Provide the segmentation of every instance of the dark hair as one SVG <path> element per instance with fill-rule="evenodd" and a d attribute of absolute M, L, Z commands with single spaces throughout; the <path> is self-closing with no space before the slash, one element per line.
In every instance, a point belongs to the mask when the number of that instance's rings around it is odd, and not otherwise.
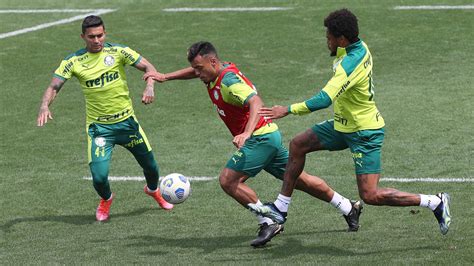
<path fill-rule="evenodd" d="M 192 44 L 188 50 L 188 61 L 191 62 L 194 60 L 197 55 L 203 55 L 214 54 L 217 58 L 217 52 L 215 48 L 210 42 L 205 41 L 202 41 Z"/>
<path fill-rule="evenodd" d="M 82 27 L 82 33 L 84 34 L 87 28 L 102 26 L 105 30 L 105 26 L 103 21 L 99 16 L 91 15 L 89 16 L 88 16 L 83 20 Z"/>
<path fill-rule="evenodd" d="M 325 18 L 324 22 L 324 26 L 328 29 L 329 33 L 335 37 L 343 36 L 351 43 L 358 41 L 358 33 L 359 35 L 358 22 L 357 17 L 350 11 L 344 8 L 344 9 L 337 10 L 331 13 Z"/>

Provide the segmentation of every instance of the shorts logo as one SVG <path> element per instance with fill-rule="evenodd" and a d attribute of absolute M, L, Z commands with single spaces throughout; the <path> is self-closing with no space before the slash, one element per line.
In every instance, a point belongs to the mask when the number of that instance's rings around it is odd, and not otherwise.
<path fill-rule="evenodd" d="M 133 138 L 135 139 L 133 139 L 128 143 L 123 146 L 127 148 L 132 148 L 142 143 L 144 143 L 144 139 L 143 138 L 137 139 Z"/>
<path fill-rule="evenodd" d="M 236 150 L 238 151 L 234 152 L 233 157 L 231 159 L 233 160 L 234 164 L 237 164 L 239 161 L 243 156 L 243 152 L 240 151 L 240 150 Z"/>
<path fill-rule="evenodd" d="M 218 90 L 214 90 L 214 97 L 217 101 L 219 99 L 219 95 L 217 91 Z"/>
<path fill-rule="evenodd" d="M 109 55 L 105 57 L 104 60 L 104 64 L 107 66 L 112 66 L 114 64 L 115 60 L 113 56 Z"/>
<path fill-rule="evenodd" d="M 99 147 L 104 147 L 106 143 L 106 142 L 105 138 L 101 137 L 98 137 L 94 139 L 95 144 Z"/>

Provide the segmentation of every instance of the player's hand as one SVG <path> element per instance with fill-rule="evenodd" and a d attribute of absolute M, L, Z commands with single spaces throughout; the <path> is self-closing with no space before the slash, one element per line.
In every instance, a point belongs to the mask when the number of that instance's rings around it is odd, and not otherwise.
<path fill-rule="evenodd" d="M 252 133 L 247 133 L 245 132 L 238 135 L 236 135 L 233 139 L 233 143 L 236 147 L 240 149 L 245 143 L 246 140 L 250 138 L 251 134 Z"/>
<path fill-rule="evenodd" d="M 146 81 L 147 80 L 150 78 L 159 82 L 163 82 L 167 81 L 165 74 L 158 72 L 152 71 L 148 71 L 150 72 L 146 72 L 143 76 L 142 79 Z"/>
<path fill-rule="evenodd" d="M 268 107 L 262 107 L 258 112 L 258 114 L 266 119 L 276 119 L 284 117 L 288 115 L 288 107 L 286 106 L 281 106 L 277 105 L 270 108 Z"/>
<path fill-rule="evenodd" d="M 40 127 L 45 125 L 48 121 L 48 119 L 52 120 L 53 119 L 52 114 L 49 109 L 48 107 L 41 107 L 37 118 L 37 126 L 39 126 Z"/>
<path fill-rule="evenodd" d="M 142 103 L 147 104 L 149 104 L 153 102 L 155 97 L 154 96 L 154 89 L 153 85 L 148 84 L 145 89 L 143 93 L 142 99 Z"/>

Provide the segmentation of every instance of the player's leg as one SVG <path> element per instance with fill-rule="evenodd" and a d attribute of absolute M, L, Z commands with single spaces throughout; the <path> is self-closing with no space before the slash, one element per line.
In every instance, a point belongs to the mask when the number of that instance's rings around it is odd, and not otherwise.
<path fill-rule="evenodd" d="M 121 134 L 120 144 L 126 148 L 132 153 L 139 164 L 142 168 L 147 183 L 144 188 L 144 192 L 154 198 L 161 208 L 168 210 L 172 209 L 173 205 L 167 202 L 162 198 L 158 188 L 159 174 L 159 167 L 155 159 L 150 145 L 145 133 L 139 124 L 133 117 L 131 117 L 123 122 L 124 134 Z"/>
<path fill-rule="evenodd" d="M 327 202 L 342 214 L 347 223 L 349 232 L 356 232 L 359 228 L 359 220 L 363 206 L 360 201 L 350 200 L 332 189 L 324 180 L 316 176 L 313 176 L 303 171 L 297 181 L 296 189 L 301 190 L 319 199 Z M 284 203 L 284 198 L 279 197 L 275 203 L 277 207 L 284 209 L 283 206 L 288 206 L 289 204 Z"/>
<path fill-rule="evenodd" d="M 311 128 L 293 138 L 290 143 L 290 151 L 285 170 L 283 178 L 283 183 L 280 194 L 278 196 L 274 204 L 266 204 L 263 206 L 259 206 L 251 204 L 247 207 L 253 212 L 268 217 L 277 223 L 282 224 L 286 222 L 288 207 L 291 201 L 291 196 L 296 185 L 298 177 L 300 176 L 304 168 L 306 154 L 310 152 L 312 148 L 315 148 L 310 140 L 312 136 L 310 134 Z M 266 170 L 271 173 L 271 169 Z"/>
<path fill-rule="evenodd" d="M 324 180 L 316 176 L 309 175 L 307 172 L 303 171 L 300 175 L 297 181 L 295 188 L 298 190 L 303 191 L 312 196 L 321 200 L 329 203 L 333 197 L 335 192 Z"/>
<path fill-rule="evenodd" d="M 219 181 L 222 188 L 227 194 L 233 198 L 243 206 L 246 207 L 249 203 L 261 206 L 263 205 L 254 190 L 244 183 L 249 177 L 241 172 L 238 172 L 229 168 L 224 168 L 219 177 Z M 257 218 L 259 227 L 257 237 L 251 242 L 251 246 L 256 247 L 262 247 L 276 235 L 283 231 L 283 225 L 274 222 L 269 218 L 257 215 Z"/>
<path fill-rule="evenodd" d="M 256 203 L 258 199 L 257 195 L 254 190 L 252 190 L 249 186 L 244 183 L 249 177 L 243 173 L 234 170 L 226 167 L 221 172 L 219 176 L 219 182 L 222 189 L 230 196 L 243 206 L 246 207 L 248 203 Z"/>
<path fill-rule="evenodd" d="M 402 192 L 392 188 L 378 188 L 378 184 L 381 170 L 381 149 L 383 144 L 384 134 L 384 129 L 376 130 L 364 130 L 353 133 L 343 134 L 350 148 L 355 167 L 356 176 L 360 195 L 364 202 L 371 205 L 411 206 L 419 205 L 420 201 L 419 195 Z"/>
<path fill-rule="evenodd" d="M 268 145 L 275 136 L 276 133 L 270 133 L 262 136 L 253 136 L 247 140 L 243 147 L 236 151 L 227 163 L 225 168 L 222 171 L 219 177 L 219 181 L 222 188 L 227 194 L 236 200 L 240 204 L 246 208 L 249 204 L 253 204 L 259 206 L 263 205 L 255 192 L 245 182 L 249 177 L 253 177 L 261 171 L 276 149 L 272 145 Z M 283 226 L 274 222 L 270 219 L 257 214 L 257 219 L 259 224 L 259 228 L 257 238 L 252 241 L 251 245 L 255 247 L 262 247 L 276 235 L 283 231 Z"/>
<path fill-rule="evenodd" d="M 324 180 L 316 176 L 309 175 L 306 171 L 302 171 L 296 182 L 295 188 L 305 192 L 319 199 L 329 203 L 343 214 L 349 226 L 349 231 L 357 231 L 359 226 L 358 222 L 361 208 L 360 202 L 351 201 L 333 190 Z M 327 149 L 321 142 L 317 134 L 323 130 L 326 134 L 319 133 L 324 142 L 331 143 L 330 150 L 339 150 L 347 147 L 343 139 L 339 139 L 338 135 L 333 133 L 333 125 L 330 123 L 323 123 L 317 125 L 313 128 L 303 133 L 306 137 L 310 139 L 310 144 L 306 142 L 301 142 L 305 145 L 314 145 L 313 150 L 318 150 Z M 264 169 L 279 179 L 283 179 L 286 165 L 288 161 L 288 151 L 281 145 L 280 150 L 269 165 Z M 280 194 L 274 204 L 277 209 L 282 213 L 286 213 L 292 198 Z M 322 129 L 314 129 L 317 127 L 322 127 Z"/>
<path fill-rule="evenodd" d="M 349 134 L 345 134 L 349 143 L 353 157 L 356 171 L 357 182 L 360 196 L 365 203 L 372 205 L 405 206 L 419 206 L 426 207 L 432 210 L 439 223 L 441 231 L 444 235 L 448 231 L 451 219 L 449 208 L 450 199 L 448 193 L 441 193 L 437 195 L 427 195 L 404 192 L 393 188 L 382 188 L 378 187 L 380 177 L 381 165 L 381 148 L 383 143 L 384 133 L 382 128 L 377 130 L 365 130 Z"/>
<path fill-rule="evenodd" d="M 432 195 L 416 194 L 400 191 L 393 188 L 379 188 L 378 185 L 380 174 L 357 174 L 357 180 L 360 196 L 364 201 L 366 203 L 372 205 L 406 206 L 419 206 L 428 208 L 432 210 L 439 224 L 440 230 L 443 235 L 447 233 L 451 222 L 450 205 L 450 198 L 449 194 L 443 192 L 436 195 Z"/>
<path fill-rule="evenodd" d="M 114 137 L 109 129 L 98 124 L 92 124 L 88 126 L 88 157 L 89 165 L 92 177 L 93 185 L 96 191 L 101 198 L 99 205 L 96 211 L 96 219 L 99 221 L 104 221 L 108 219 L 113 197 L 108 179 L 109 165 L 114 145 Z"/>
<path fill-rule="evenodd" d="M 357 174 L 357 182 L 359 190 L 360 197 L 364 200 L 364 202 L 370 205 L 378 205 L 401 206 L 418 206 L 420 203 L 420 196 L 417 194 L 415 194 L 399 191 L 393 188 L 378 188 L 378 182 L 381 174 Z"/>

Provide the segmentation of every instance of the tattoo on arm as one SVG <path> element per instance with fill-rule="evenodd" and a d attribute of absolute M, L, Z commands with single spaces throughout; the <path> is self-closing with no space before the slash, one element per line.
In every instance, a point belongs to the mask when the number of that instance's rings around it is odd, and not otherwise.
<path fill-rule="evenodd" d="M 52 88 L 57 92 L 55 93 L 59 92 L 63 85 L 64 85 L 65 81 L 62 80 L 57 78 L 54 78 L 51 83 L 50 86 Z"/>

